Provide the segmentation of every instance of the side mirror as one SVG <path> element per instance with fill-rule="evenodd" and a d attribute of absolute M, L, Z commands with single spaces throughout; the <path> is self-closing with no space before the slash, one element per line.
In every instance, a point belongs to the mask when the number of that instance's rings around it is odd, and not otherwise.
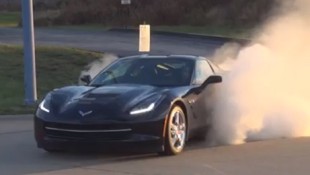
<path fill-rule="evenodd" d="M 201 86 L 197 89 L 196 93 L 201 93 L 207 86 L 207 85 L 215 83 L 221 83 L 222 81 L 222 77 L 218 75 L 213 75 L 209 77 L 201 84 Z"/>
<path fill-rule="evenodd" d="M 209 77 L 202 83 L 201 87 L 204 88 L 209 84 L 216 83 L 221 83 L 222 81 L 222 77 L 218 75 L 213 75 Z"/>
<path fill-rule="evenodd" d="M 88 84 L 91 82 L 91 76 L 89 75 L 85 75 L 81 76 L 80 80 L 85 83 Z"/>

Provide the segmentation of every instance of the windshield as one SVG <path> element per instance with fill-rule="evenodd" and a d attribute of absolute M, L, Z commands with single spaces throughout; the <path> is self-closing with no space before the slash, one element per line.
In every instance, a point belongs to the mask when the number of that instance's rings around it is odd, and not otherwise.
<path fill-rule="evenodd" d="M 164 86 L 185 86 L 190 84 L 191 79 L 194 65 L 194 61 L 189 59 L 173 58 L 166 59 L 158 58 L 151 58 L 137 59 L 131 58 L 133 59 L 126 59 L 118 61 L 105 70 L 100 73 L 93 80 L 90 85 L 93 86 L 99 86 L 115 84 L 139 84 L 143 85 Z"/>

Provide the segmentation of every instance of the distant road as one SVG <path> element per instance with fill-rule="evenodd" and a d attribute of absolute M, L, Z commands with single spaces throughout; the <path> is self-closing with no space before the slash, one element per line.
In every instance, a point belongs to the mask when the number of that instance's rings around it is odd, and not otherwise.
<path fill-rule="evenodd" d="M 89 31 L 83 29 L 79 30 L 50 28 L 36 28 L 35 31 L 36 41 L 36 45 L 67 46 L 97 51 L 114 53 L 122 56 L 127 55 L 138 54 L 138 34 L 136 33 L 118 32 L 93 30 Z M 213 53 L 215 49 L 222 45 L 224 42 L 208 40 L 201 38 L 196 38 L 176 36 L 169 36 L 157 34 L 153 34 L 151 40 L 151 47 L 152 51 L 151 54 L 189 54 L 207 56 Z M 0 43 L 7 44 L 22 44 L 22 30 L 19 28 L 0 28 Z"/>

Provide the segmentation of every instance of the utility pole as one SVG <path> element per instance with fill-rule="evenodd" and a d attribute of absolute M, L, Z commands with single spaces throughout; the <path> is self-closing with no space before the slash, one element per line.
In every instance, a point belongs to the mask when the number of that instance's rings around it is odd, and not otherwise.
<path fill-rule="evenodd" d="M 124 9 L 124 19 L 122 19 L 122 21 L 124 20 L 124 28 L 127 29 L 128 29 L 129 25 L 129 22 L 128 22 L 130 15 L 130 10 L 131 0 L 121 0 L 121 5 L 124 7 L 121 9 Z"/>
<path fill-rule="evenodd" d="M 33 13 L 33 0 L 21 0 L 22 2 L 22 24 L 23 28 L 24 50 L 24 81 L 25 97 L 24 101 L 26 105 L 34 105 L 37 99 L 36 78 L 35 54 L 34 34 Z"/>

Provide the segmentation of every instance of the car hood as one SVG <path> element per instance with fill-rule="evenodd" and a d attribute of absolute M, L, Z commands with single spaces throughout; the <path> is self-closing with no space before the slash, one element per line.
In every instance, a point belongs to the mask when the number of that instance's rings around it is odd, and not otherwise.
<path fill-rule="evenodd" d="M 116 84 L 118 85 L 113 85 L 97 87 L 81 86 L 75 86 L 67 87 L 60 89 L 54 91 L 50 93 L 51 98 L 50 103 L 51 112 L 56 116 L 64 118 L 68 118 L 77 116 L 86 117 L 88 116 L 106 118 L 104 119 L 112 118 L 116 116 L 124 116 L 124 114 L 128 114 L 129 111 L 141 102 L 153 96 L 159 96 L 164 94 L 168 89 L 164 88 L 158 88 L 153 86 L 141 85 L 132 85 Z"/>

